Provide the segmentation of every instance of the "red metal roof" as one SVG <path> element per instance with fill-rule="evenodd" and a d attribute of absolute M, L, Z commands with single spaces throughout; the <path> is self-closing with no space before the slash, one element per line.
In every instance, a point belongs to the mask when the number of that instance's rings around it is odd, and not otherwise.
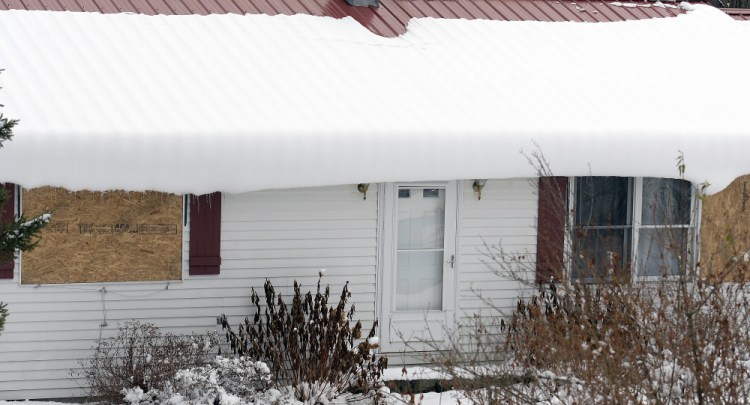
<path fill-rule="evenodd" d="M 379 8 L 348 6 L 344 0 L 0 0 L 0 10 L 7 9 L 74 11 L 111 13 L 128 12 L 152 15 L 217 14 L 229 13 L 246 14 L 306 14 L 339 18 L 350 16 L 375 33 L 390 37 L 404 33 L 406 25 L 411 18 L 421 17 L 506 20 L 608 22 L 673 16 L 682 13 L 678 8 L 653 7 L 650 3 L 638 3 L 637 7 L 614 6 L 607 1 L 579 0 L 382 0 Z M 750 19 L 746 9 L 732 14 L 736 19 Z"/>
<path fill-rule="evenodd" d="M 735 19 L 738 20 L 743 20 L 750 21 L 750 9 L 726 8 L 728 9 L 721 9 L 724 11 Z"/>

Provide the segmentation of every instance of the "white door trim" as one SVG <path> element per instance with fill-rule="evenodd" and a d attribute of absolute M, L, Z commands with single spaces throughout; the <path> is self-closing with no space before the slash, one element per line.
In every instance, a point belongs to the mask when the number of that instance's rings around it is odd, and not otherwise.
<path fill-rule="evenodd" d="M 458 272 L 460 263 L 458 247 L 459 212 L 461 196 L 461 181 L 434 181 L 436 182 L 385 183 L 380 185 L 378 196 L 379 237 L 378 250 L 378 284 L 377 288 L 378 306 L 378 315 L 380 322 L 381 352 L 397 352 L 407 350 L 428 350 L 446 341 L 446 331 L 455 328 L 456 309 L 458 301 Z M 395 311 L 396 265 L 395 246 L 398 216 L 397 210 L 398 186 L 446 188 L 445 213 L 443 284 L 443 301 L 441 310 Z M 423 341 L 427 337 L 435 343 L 429 345 Z M 448 262 L 453 255 L 453 266 Z M 405 338 L 409 343 L 404 342 L 401 338 Z"/>

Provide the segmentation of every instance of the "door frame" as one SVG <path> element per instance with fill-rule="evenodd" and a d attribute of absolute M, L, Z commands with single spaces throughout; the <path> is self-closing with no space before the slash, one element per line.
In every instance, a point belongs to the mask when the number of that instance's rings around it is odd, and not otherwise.
<path fill-rule="evenodd" d="M 380 352 L 423 351 L 442 346 L 442 342 L 447 343 L 447 331 L 453 330 L 456 325 L 456 314 L 459 296 L 460 242 L 460 218 L 463 181 L 446 181 L 400 182 L 380 183 L 378 193 L 378 261 L 377 268 L 376 305 L 380 331 Z M 397 231 L 397 215 L 396 204 L 398 196 L 398 186 L 425 187 L 444 187 L 446 191 L 445 212 L 445 238 L 453 237 L 453 241 L 445 241 L 444 262 L 453 254 L 454 258 L 453 267 L 443 264 L 443 309 L 439 311 L 400 311 L 396 315 L 395 306 L 395 276 L 396 260 L 395 247 Z M 415 341 L 405 342 L 391 339 L 394 319 L 400 322 L 409 322 L 422 325 L 435 340 L 434 345 Z"/>

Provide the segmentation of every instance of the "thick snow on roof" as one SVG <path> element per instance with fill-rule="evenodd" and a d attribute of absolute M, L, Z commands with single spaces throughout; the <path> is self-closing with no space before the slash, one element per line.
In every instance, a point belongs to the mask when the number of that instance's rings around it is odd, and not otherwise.
<path fill-rule="evenodd" d="M 750 172 L 750 123 L 747 111 L 750 104 L 750 29 L 715 8 L 696 5 L 695 10 L 679 17 L 614 23 L 564 23 L 446 20 L 425 18 L 410 21 L 407 33 L 395 39 L 375 36 L 353 20 L 306 16 L 225 15 L 151 16 L 122 14 L 16 11 L 0 11 L 0 102 L 4 116 L 21 119 L 13 140 L 0 149 L 0 179 L 29 186 L 56 185 L 74 189 L 151 189 L 175 192 L 241 191 L 365 182 L 479 178 L 502 178 L 535 175 L 519 150 L 532 151 L 536 141 L 557 175 L 676 176 L 675 157 L 684 152 L 689 180 L 711 182 L 715 192 L 739 175 Z"/>

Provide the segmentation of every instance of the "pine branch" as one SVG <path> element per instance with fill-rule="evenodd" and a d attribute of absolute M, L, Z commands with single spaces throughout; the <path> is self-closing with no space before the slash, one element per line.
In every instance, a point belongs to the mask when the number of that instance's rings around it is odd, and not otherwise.
<path fill-rule="evenodd" d="M 11 140 L 12 134 L 12 129 L 18 124 L 18 120 L 14 119 L 10 119 L 4 118 L 0 112 L 0 148 L 2 148 L 3 142 Z M 0 74 L 1 72 L 5 69 L 0 69 Z M 0 107 L 4 107 L 4 105 L 0 104 Z"/>
<path fill-rule="evenodd" d="M 10 119 L 4 118 L 2 114 L 0 114 L 0 148 L 2 148 L 3 142 L 11 140 L 12 134 L 12 129 L 17 125 L 18 121 L 17 119 Z"/>
<path fill-rule="evenodd" d="M 9 120 L 5 118 L 0 113 L 0 148 L 2 148 L 3 142 L 11 140 L 12 135 L 12 130 L 18 122 L 18 120 Z M 5 322 L 8 316 L 7 304 L 0 302 L 0 334 L 4 329 Z M 8 194 L 4 189 L 0 189 L 0 215 L 2 215 L 3 208 L 8 199 Z M 0 247 L 0 264 L 13 257 L 15 251 L 11 251 L 6 258 L 6 252 Z M 5 238 L 4 230 L 0 235 L 0 239 L 4 240 Z M 0 222 L 0 228 L 5 226 Z M 0 104 L 0 108 L 4 106 Z M 3 69 L 0 69 L 1 73 Z"/>
<path fill-rule="evenodd" d="M 8 260 L 12 258 L 17 250 L 24 251 L 32 250 L 39 243 L 39 234 L 44 226 L 50 221 L 51 214 L 44 214 L 29 221 L 23 216 L 3 226 L 3 230 L 0 233 L 0 261 Z"/>
<path fill-rule="evenodd" d="M 5 302 L 0 302 L 0 334 L 4 329 L 4 327 L 6 319 L 8 315 L 7 304 L 3 303 Z"/>
<path fill-rule="evenodd" d="M 4 212 L 4 208 L 9 196 L 7 192 L 4 188 L 0 187 L 0 217 Z"/>

